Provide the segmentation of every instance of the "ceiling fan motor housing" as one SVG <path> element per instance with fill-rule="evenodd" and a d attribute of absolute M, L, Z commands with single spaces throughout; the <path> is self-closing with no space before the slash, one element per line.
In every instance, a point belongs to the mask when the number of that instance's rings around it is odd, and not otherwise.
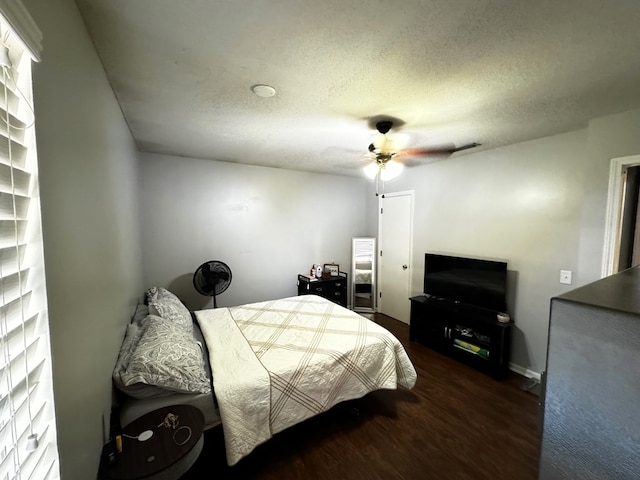
<path fill-rule="evenodd" d="M 385 134 L 389 132 L 393 125 L 393 122 L 389 121 L 381 121 L 376 123 L 376 127 L 378 131 L 382 134 Z"/>

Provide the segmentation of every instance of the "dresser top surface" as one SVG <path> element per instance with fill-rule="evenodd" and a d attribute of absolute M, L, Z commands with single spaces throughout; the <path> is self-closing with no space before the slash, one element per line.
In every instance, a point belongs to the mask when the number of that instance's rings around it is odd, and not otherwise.
<path fill-rule="evenodd" d="M 302 274 L 298 274 L 298 279 L 307 282 L 314 282 L 314 283 L 331 281 L 342 280 L 346 279 L 347 275 L 346 273 L 341 271 L 337 276 L 324 277 L 320 278 L 315 277 L 313 278 L 307 275 Z"/>
<path fill-rule="evenodd" d="M 569 301 L 630 313 L 640 314 L 640 265 L 613 275 L 584 286 L 559 296 L 553 298 L 552 300 L 560 300 Z"/>

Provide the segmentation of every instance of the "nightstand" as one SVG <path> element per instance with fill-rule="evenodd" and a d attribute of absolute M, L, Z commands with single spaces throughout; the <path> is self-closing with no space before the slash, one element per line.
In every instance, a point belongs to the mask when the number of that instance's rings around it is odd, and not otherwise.
<path fill-rule="evenodd" d="M 115 464 L 101 466 L 99 478 L 104 480 L 165 479 L 179 479 L 196 461 L 202 449 L 203 441 L 204 416 L 199 409 L 188 405 L 175 405 L 154 410 L 135 420 L 122 429 L 122 452 L 118 454 Z M 149 436 L 149 432 L 153 433 L 147 440 L 141 440 Z"/>

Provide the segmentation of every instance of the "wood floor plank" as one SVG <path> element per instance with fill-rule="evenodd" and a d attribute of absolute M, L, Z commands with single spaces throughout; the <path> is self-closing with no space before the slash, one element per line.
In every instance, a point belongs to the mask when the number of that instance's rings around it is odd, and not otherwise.
<path fill-rule="evenodd" d="M 287 480 L 299 479 L 338 480 L 387 479 L 532 480 L 537 479 L 540 438 L 538 397 L 521 388 L 525 378 L 512 373 L 502 382 L 410 340 L 407 325 L 380 314 L 374 314 L 375 321 L 391 331 L 403 344 L 418 373 L 418 380 L 413 390 L 376 391 L 356 401 L 345 402 L 324 413 L 276 435 L 233 467 L 226 466 L 222 429 L 218 427 L 206 432 L 203 452 L 194 466 L 181 480 L 211 479 L 236 479 Z"/>

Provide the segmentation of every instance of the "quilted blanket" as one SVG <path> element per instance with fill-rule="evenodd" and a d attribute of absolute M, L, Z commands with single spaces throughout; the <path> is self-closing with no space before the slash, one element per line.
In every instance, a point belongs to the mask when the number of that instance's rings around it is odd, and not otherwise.
<path fill-rule="evenodd" d="M 233 465 L 274 434 L 330 408 L 340 402 L 361 397 L 372 391 L 380 389 L 395 389 L 399 385 L 412 389 L 416 380 L 416 372 L 400 342 L 384 328 L 353 312 L 318 296 L 306 295 L 244 305 L 236 307 L 211 309 L 195 312 L 209 351 L 215 394 L 218 401 L 224 432 L 228 465 Z"/>

